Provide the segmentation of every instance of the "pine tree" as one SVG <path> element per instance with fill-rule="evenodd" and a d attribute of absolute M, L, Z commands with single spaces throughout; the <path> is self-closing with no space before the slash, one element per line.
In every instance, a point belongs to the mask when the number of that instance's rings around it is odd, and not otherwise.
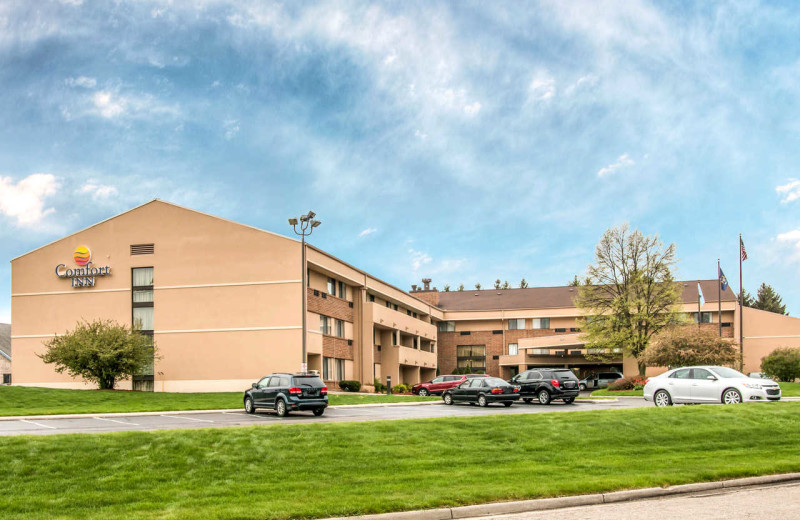
<path fill-rule="evenodd" d="M 758 309 L 784 315 L 789 315 L 786 311 L 786 305 L 782 303 L 782 298 L 772 287 L 764 283 L 762 283 L 758 290 L 756 299 L 752 307 Z"/>
<path fill-rule="evenodd" d="M 501 285 L 501 283 L 500 279 L 496 279 L 496 281 L 494 283 L 494 288 L 496 289 L 500 289 Z"/>
<path fill-rule="evenodd" d="M 580 286 L 581 283 L 577 275 L 575 275 L 573 280 L 568 283 L 567 285 L 572 287 L 576 287 Z"/>
<path fill-rule="evenodd" d="M 510 285 L 508 281 L 506 279 L 503 284 L 501 288 L 504 289 L 510 289 Z"/>
<path fill-rule="evenodd" d="M 476 282 L 475 287 L 476 290 L 480 290 L 481 288 L 481 284 Z"/>
<path fill-rule="evenodd" d="M 524 288 L 528 288 L 528 284 L 524 277 L 523 277 L 519 285 L 519 288 L 524 289 Z"/>
<path fill-rule="evenodd" d="M 463 292 L 465 289 L 465 287 L 463 283 L 461 283 L 458 288 L 457 290 L 460 292 Z"/>
<path fill-rule="evenodd" d="M 450 292 L 450 286 L 449 284 L 445 284 L 444 288 L 444 292 Z"/>

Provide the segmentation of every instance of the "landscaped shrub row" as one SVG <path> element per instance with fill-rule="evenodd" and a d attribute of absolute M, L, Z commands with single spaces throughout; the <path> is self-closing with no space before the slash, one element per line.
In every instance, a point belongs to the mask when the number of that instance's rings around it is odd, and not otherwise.
<path fill-rule="evenodd" d="M 343 380 L 339 382 L 339 386 L 342 390 L 350 392 L 358 392 L 361 388 L 361 382 L 354 380 Z"/>
<path fill-rule="evenodd" d="M 629 376 L 616 380 L 608 385 L 608 390 L 610 391 L 643 390 L 647 378 L 643 376 Z"/>

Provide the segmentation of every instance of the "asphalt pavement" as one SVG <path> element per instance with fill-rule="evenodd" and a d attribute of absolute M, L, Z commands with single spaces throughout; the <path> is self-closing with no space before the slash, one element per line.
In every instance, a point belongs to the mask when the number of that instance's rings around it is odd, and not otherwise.
<path fill-rule="evenodd" d="M 343 406 L 329 407 L 323 417 L 315 417 L 309 412 L 295 412 L 283 418 L 276 416 L 274 412 L 261 410 L 252 416 L 242 410 L 197 412 L 128 414 L 97 414 L 59 418 L 49 417 L 1 418 L 0 423 L 0 436 L 25 435 L 46 435 L 76 433 L 100 433 L 124 431 L 152 431 L 156 430 L 291 424 L 308 424 L 324 422 L 353 422 L 451 417 L 469 417 L 500 414 L 531 414 L 547 412 L 568 412 L 633 408 L 653 405 L 637 398 L 621 398 L 617 400 L 587 402 L 579 400 L 569 405 L 559 402 L 548 405 L 518 403 L 508 408 L 498 405 L 491 405 L 485 408 L 467 405 L 448 406 L 438 402 L 427 404 L 406 404 L 390 406 Z"/>

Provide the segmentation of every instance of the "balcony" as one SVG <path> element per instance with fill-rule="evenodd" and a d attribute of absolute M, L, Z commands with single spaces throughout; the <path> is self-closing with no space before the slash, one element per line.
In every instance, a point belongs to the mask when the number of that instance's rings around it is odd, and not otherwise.
<path fill-rule="evenodd" d="M 526 363 L 524 351 L 520 351 L 517 355 L 501 355 L 499 358 L 499 362 L 500 366 L 516 366 L 521 365 Z"/>
<path fill-rule="evenodd" d="M 425 351 L 403 346 L 395 345 L 394 348 L 399 364 L 404 365 L 418 366 L 424 368 L 435 368 L 437 365 L 437 357 L 435 353 Z"/>
<path fill-rule="evenodd" d="M 372 310 L 373 322 L 378 325 L 388 328 L 398 330 L 406 334 L 419 336 L 429 340 L 436 340 L 437 335 L 436 328 L 434 325 L 400 312 L 375 303 L 370 303 Z"/>

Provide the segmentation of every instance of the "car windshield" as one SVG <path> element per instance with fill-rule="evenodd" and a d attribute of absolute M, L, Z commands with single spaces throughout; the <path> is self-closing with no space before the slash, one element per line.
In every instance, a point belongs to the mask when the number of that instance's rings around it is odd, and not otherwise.
<path fill-rule="evenodd" d="M 747 378 L 744 374 L 733 369 L 725 367 L 712 367 L 713 371 L 717 373 L 720 377 L 725 378 Z"/>
<path fill-rule="evenodd" d="M 498 378 L 490 377 L 485 379 L 485 380 L 489 386 L 503 386 L 508 384 L 507 382 L 502 379 Z"/>

